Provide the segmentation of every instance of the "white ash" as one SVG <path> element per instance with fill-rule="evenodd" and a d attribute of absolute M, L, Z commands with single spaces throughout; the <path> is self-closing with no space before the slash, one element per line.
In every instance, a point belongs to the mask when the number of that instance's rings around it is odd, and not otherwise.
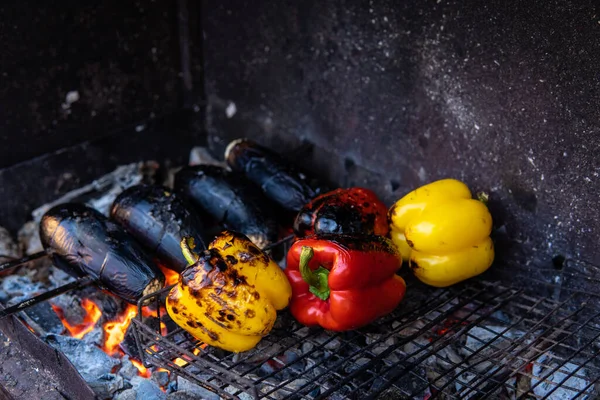
<path fill-rule="evenodd" d="M 219 400 L 220 398 L 218 395 L 182 377 L 177 377 L 177 391 L 174 393 L 181 392 L 186 392 L 198 396 L 203 399 L 210 400 Z M 224 389 L 230 393 L 235 393 L 236 389 L 229 386 L 228 388 L 232 388 L 230 392 L 227 388 Z"/>
<path fill-rule="evenodd" d="M 141 399 L 164 400 L 167 396 L 154 381 L 138 376 L 136 376 L 131 379 L 130 383 L 137 394 L 137 399 Z"/>
<path fill-rule="evenodd" d="M 113 398 L 115 400 L 137 400 L 137 393 L 134 389 L 130 388 L 117 393 Z"/>
<path fill-rule="evenodd" d="M 593 395 L 593 387 L 587 388 L 590 382 L 584 377 L 588 376 L 587 371 L 583 368 L 571 362 L 562 363 L 561 359 L 549 352 L 539 357 L 533 365 L 531 383 L 534 394 L 540 398 L 545 398 L 550 395 L 549 399 L 556 400 L 571 399 L 583 392 L 578 398 L 583 399 L 591 399 Z M 574 375 L 566 379 L 570 374 Z M 556 371 L 551 373 L 556 367 Z"/>
<path fill-rule="evenodd" d="M 84 341 L 76 338 L 58 335 L 46 335 L 41 338 L 51 346 L 60 351 L 64 354 L 80 373 L 86 382 L 92 382 L 97 380 L 102 376 L 111 373 L 112 369 L 120 364 L 120 360 L 111 357 L 105 353 L 99 348 Z"/>
<path fill-rule="evenodd" d="M 34 221 L 29 221 L 21 227 L 18 233 L 18 238 L 19 244 L 24 254 L 28 255 L 36 253 L 43 250 L 43 247 L 39 235 L 39 223 Z"/>
<path fill-rule="evenodd" d="M 110 173 L 103 176 L 89 184 L 69 192 L 57 199 L 35 209 L 32 213 L 33 220 L 38 224 L 43 214 L 56 205 L 68 202 L 82 202 L 97 210 L 106 216 L 109 215 L 110 207 L 117 196 L 124 190 L 129 187 L 148 181 L 152 181 L 158 166 L 155 162 L 141 162 L 120 166 Z"/>
<path fill-rule="evenodd" d="M 213 165 L 225 168 L 228 168 L 226 163 L 223 161 L 217 160 L 211 153 L 209 149 L 205 147 L 198 146 L 191 149 L 189 160 L 189 166 L 202 165 Z"/>
<path fill-rule="evenodd" d="M 105 400 L 111 399 L 116 392 L 124 388 L 124 383 L 123 378 L 117 375 L 111 374 L 107 374 L 100 377 L 96 380 L 87 383 L 94 392 L 98 399 Z"/>
<path fill-rule="evenodd" d="M 465 345 L 461 349 L 461 354 L 465 357 L 472 356 L 469 360 L 469 364 L 474 366 L 475 371 L 482 373 L 493 373 L 496 368 L 492 368 L 498 362 L 490 361 L 484 361 L 492 356 L 493 353 L 507 348 L 517 339 L 523 337 L 524 332 L 514 329 L 510 329 L 500 326 L 490 326 L 482 327 L 476 326 L 468 331 Z M 526 339 L 522 344 L 528 345 L 532 340 Z M 475 355 L 470 356 L 477 351 L 480 351 Z M 480 350 L 483 347 L 486 349 Z"/>
<path fill-rule="evenodd" d="M 40 282 L 33 282 L 30 276 L 23 275 L 10 275 L 3 278 L 0 284 L 0 302 L 7 302 L 11 299 L 18 297 L 22 297 L 27 298 L 43 290 L 44 288 Z"/>

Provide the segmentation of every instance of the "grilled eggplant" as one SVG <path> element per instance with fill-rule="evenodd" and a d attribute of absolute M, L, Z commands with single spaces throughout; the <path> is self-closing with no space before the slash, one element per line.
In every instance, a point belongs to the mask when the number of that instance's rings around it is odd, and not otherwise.
<path fill-rule="evenodd" d="M 256 245 L 262 248 L 267 245 L 277 240 L 278 234 L 277 224 L 274 217 L 269 213 L 266 203 L 268 201 L 256 187 L 241 177 L 221 167 L 210 165 L 198 165 L 181 169 L 175 176 L 175 189 L 186 197 L 204 212 L 212 217 L 217 223 L 225 228 L 243 233 Z"/>
<path fill-rule="evenodd" d="M 111 218 L 119 224 L 132 236 L 154 255 L 168 268 L 180 273 L 188 266 L 187 262 L 180 249 L 180 243 L 183 237 L 192 237 L 197 245 L 202 251 L 205 247 L 203 240 L 203 224 L 201 219 L 194 209 L 170 190 L 161 186 L 144 184 L 130 187 L 121 193 L 115 200 L 111 209 Z"/>
<path fill-rule="evenodd" d="M 94 209 L 78 203 L 65 203 L 52 208 L 45 213 L 40 222 L 40 236 L 42 244 L 57 266 L 73 276 L 92 276 L 105 289 L 128 302 L 134 304 L 142 297 L 164 287 L 165 277 L 153 261 L 124 229 Z"/>
<path fill-rule="evenodd" d="M 255 184 L 259 186 L 266 196 L 287 211 L 297 212 L 318 194 L 318 190 L 310 182 L 307 174 L 300 171 L 292 164 L 288 162 L 275 152 L 248 139 L 238 139 L 231 142 L 227 147 L 225 153 L 225 160 L 232 170 L 242 173 Z"/>

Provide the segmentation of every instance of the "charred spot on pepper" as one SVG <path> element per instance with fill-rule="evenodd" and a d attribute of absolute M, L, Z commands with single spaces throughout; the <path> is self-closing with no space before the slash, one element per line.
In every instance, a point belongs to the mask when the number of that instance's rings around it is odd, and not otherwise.
<path fill-rule="evenodd" d="M 238 263 L 238 260 L 232 255 L 228 255 L 227 254 L 226 259 L 231 265 L 234 265 Z"/>
<path fill-rule="evenodd" d="M 248 251 L 256 256 L 262 254 L 261 250 L 254 246 L 248 246 Z"/>
<path fill-rule="evenodd" d="M 260 295 L 256 290 L 253 295 L 253 297 L 257 300 L 261 299 L 260 298 Z"/>
<path fill-rule="evenodd" d="M 228 315 L 226 317 L 228 321 L 233 321 L 235 320 L 235 316 L 231 314 L 226 314 Z"/>
<path fill-rule="evenodd" d="M 228 241 L 230 242 L 226 242 L 224 246 L 223 245 L 222 249 L 225 250 L 233 246 L 233 245 L 232 241 Z"/>
<path fill-rule="evenodd" d="M 171 311 L 175 314 L 179 314 L 179 309 L 173 306 L 171 307 Z"/>
<path fill-rule="evenodd" d="M 218 341 L 219 339 L 219 335 L 214 332 L 207 329 L 205 329 L 206 334 L 210 337 L 210 339 L 214 341 Z"/>
<path fill-rule="evenodd" d="M 197 322 L 188 320 L 187 322 L 186 320 L 186 324 L 190 327 L 196 329 L 194 328 L 198 328 Z"/>
<path fill-rule="evenodd" d="M 256 315 L 255 311 L 250 309 L 247 309 L 245 312 L 245 316 L 248 318 L 254 318 Z"/>

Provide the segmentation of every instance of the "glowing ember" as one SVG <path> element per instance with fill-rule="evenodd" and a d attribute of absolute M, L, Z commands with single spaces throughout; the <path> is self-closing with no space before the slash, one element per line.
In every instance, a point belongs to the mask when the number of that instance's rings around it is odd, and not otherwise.
<path fill-rule="evenodd" d="M 187 365 L 189 363 L 181 358 L 177 358 L 173 361 L 174 363 L 174 364 L 180 367 L 183 367 Z"/>
<path fill-rule="evenodd" d="M 158 265 L 165 277 L 166 286 L 172 285 L 177 283 L 179 279 L 179 274 L 176 272 L 163 266 L 162 264 L 158 263 Z"/>
<path fill-rule="evenodd" d="M 117 320 L 105 323 L 103 328 L 104 332 L 104 344 L 102 348 L 106 353 L 112 356 L 118 355 L 121 356 L 124 354 L 120 348 L 120 344 L 124 339 L 127 329 L 131 323 L 132 319 L 137 316 L 137 309 L 135 305 L 128 304 L 123 314 L 120 315 Z"/>
<path fill-rule="evenodd" d="M 138 375 L 146 378 L 150 378 L 151 376 L 151 372 L 140 362 L 134 359 L 130 359 L 130 360 L 134 366 L 138 369 Z"/>
<path fill-rule="evenodd" d="M 99 307 L 92 301 L 88 299 L 83 299 L 81 305 L 85 312 L 85 316 L 82 324 L 72 325 L 65 319 L 63 310 L 59 307 L 53 304 L 51 306 L 60 319 L 63 325 L 68 331 L 73 338 L 81 339 L 88 333 L 93 330 L 102 313 Z"/>

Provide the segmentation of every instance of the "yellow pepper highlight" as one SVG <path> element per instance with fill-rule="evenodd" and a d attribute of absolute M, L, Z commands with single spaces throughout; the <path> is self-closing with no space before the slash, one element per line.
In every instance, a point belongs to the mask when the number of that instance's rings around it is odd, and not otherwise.
<path fill-rule="evenodd" d="M 417 277 L 424 283 L 438 287 L 446 287 L 482 273 L 490 267 L 494 258 L 494 248 L 490 235 L 492 227 L 492 218 L 485 204 L 472 198 L 471 192 L 465 184 L 455 179 L 443 179 L 418 188 L 406 195 L 392 206 L 389 211 L 390 231 L 391 238 Z"/>
<path fill-rule="evenodd" d="M 277 317 L 276 311 L 288 306 L 292 292 L 288 279 L 278 265 L 265 253 L 256 246 L 244 235 L 230 231 L 224 231 L 208 246 L 207 250 L 197 255 L 192 252 L 193 244 L 184 238 L 181 244 L 183 253 L 192 265 L 182 272 L 178 283 L 169 293 L 166 304 L 167 312 L 176 323 L 195 337 L 209 345 L 233 352 L 242 352 L 252 349 L 265 336 L 270 332 Z"/>

